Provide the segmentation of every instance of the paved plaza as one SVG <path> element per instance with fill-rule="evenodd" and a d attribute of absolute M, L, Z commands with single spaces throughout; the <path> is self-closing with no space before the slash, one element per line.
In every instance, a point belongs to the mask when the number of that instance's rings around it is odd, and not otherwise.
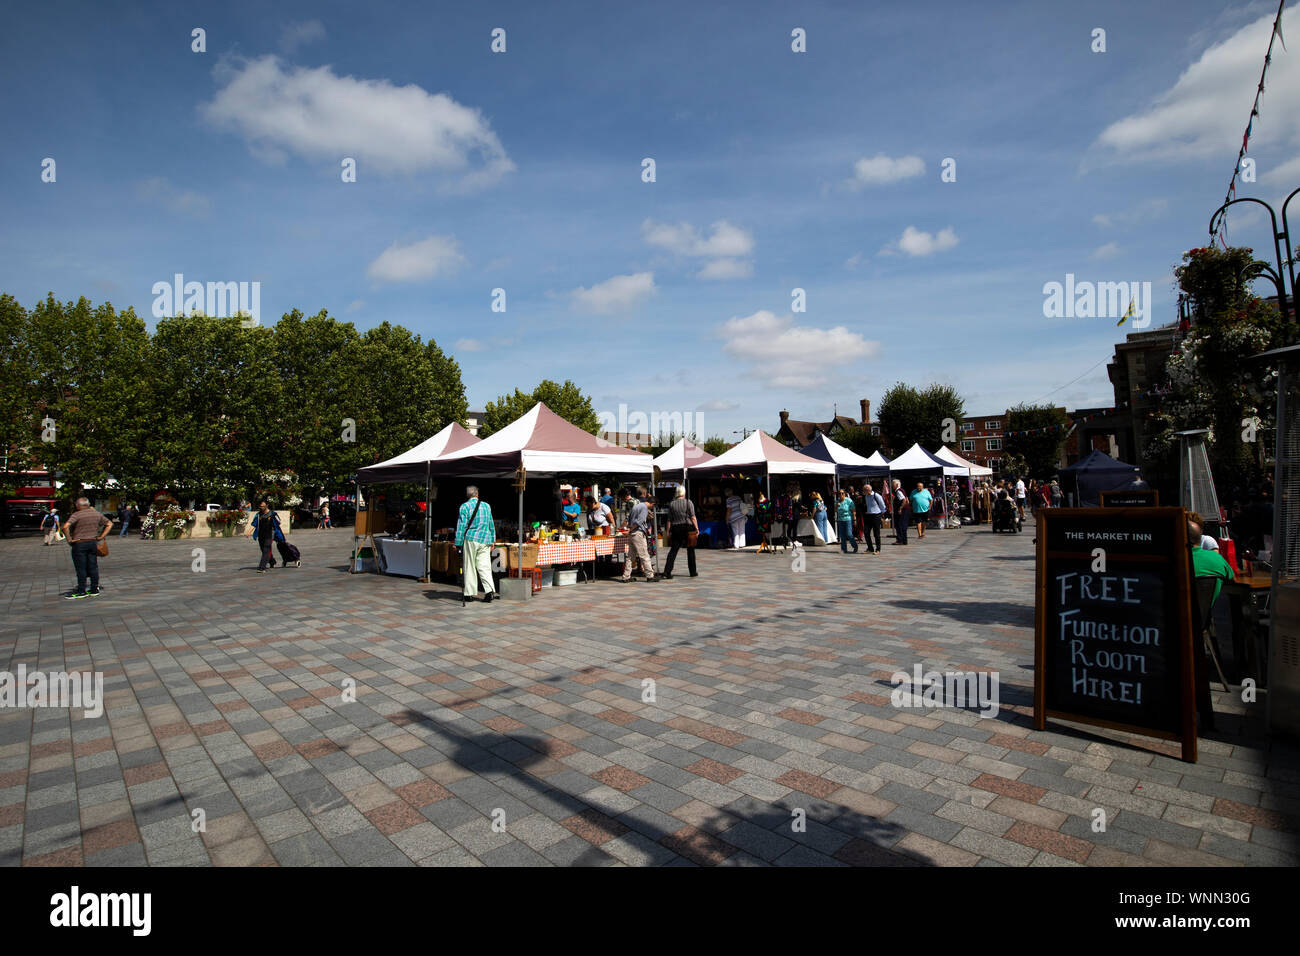
<path fill-rule="evenodd" d="M 1087 865 L 1295 865 L 1300 859 L 1300 748 L 1262 733 L 1262 708 L 1216 692 L 1217 730 L 1201 738 L 1198 764 L 1180 762 L 1176 745 L 1082 726 L 1032 730 L 1034 564 L 1030 538 L 963 528 L 873 555 L 809 549 L 803 574 L 792 571 L 790 556 L 700 552 L 700 576 L 652 584 L 601 582 L 547 590 L 528 603 L 462 606 L 454 585 L 346 572 L 351 530 L 294 533 L 304 566 L 255 575 L 257 547 L 246 539 L 149 542 L 111 537 L 99 598 L 63 601 L 74 581 L 68 550 L 30 537 L 0 541 L 0 670 L 94 671 L 104 674 L 105 709 L 97 719 L 67 708 L 0 709 L 0 863 L 7 865 Z M 1001 711 L 986 720 L 973 709 L 894 707 L 890 675 L 926 669 L 997 671 Z M 195 547 L 205 548 L 206 571 L 193 571 Z"/>

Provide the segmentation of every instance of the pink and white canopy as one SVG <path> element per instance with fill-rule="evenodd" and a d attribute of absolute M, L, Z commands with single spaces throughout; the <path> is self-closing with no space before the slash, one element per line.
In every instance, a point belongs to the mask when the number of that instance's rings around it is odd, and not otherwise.
<path fill-rule="evenodd" d="M 708 462 L 713 461 L 715 456 L 711 455 L 688 440 L 683 438 L 661 455 L 653 459 L 653 465 L 660 469 L 662 478 L 673 480 L 683 477 L 684 471 L 692 470 Z"/>
<path fill-rule="evenodd" d="M 422 480 L 430 473 L 428 469 L 429 463 L 442 455 L 477 444 L 480 440 L 457 423 L 453 422 L 429 438 L 405 452 L 387 460 L 358 470 L 358 481 L 362 484 L 379 484 Z"/>
<path fill-rule="evenodd" d="M 431 474 L 482 477 L 509 477 L 522 465 L 530 477 L 572 474 L 651 475 L 653 467 L 650 455 L 612 444 L 568 422 L 541 402 L 519 419 L 475 444 L 443 455 L 430 463 Z"/>
<path fill-rule="evenodd" d="M 834 462 L 818 460 L 793 450 L 760 430 L 750 435 L 740 443 L 703 465 L 689 467 L 690 476 L 709 473 L 755 471 L 773 475 L 790 474 L 810 474 L 833 475 L 836 469 Z"/>
<path fill-rule="evenodd" d="M 966 459 L 944 445 L 934 453 L 935 457 L 939 458 L 953 465 L 968 468 L 969 477 L 983 477 L 992 475 L 993 471 L 985 466 L 981 466 Z"/>

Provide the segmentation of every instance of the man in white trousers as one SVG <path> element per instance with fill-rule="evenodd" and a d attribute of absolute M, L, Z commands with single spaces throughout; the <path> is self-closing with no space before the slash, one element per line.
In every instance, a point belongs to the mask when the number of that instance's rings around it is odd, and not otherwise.
<path fill-rule="evenodd" d="M 455 539 L 455 544 L 463 550 L 463 605 L 469 598 L 476 598 L 480 581 L 484 590 L 484 603 L 490 603 L 495 595 L 490 558 L 491 547 L 495 540 L 495 530 L 490 505 L 479 500 L 477 487 L 472 485 L 467 488 L 467 500 L 460 506 Z"/>
<path fill-rule="evenodd" d="M 744 502 L 731 489 L 727 489 L 725 502 L 727 521 L 732 533 L 734 549 L 742 549 L 746 547 L 746 522 L 747 518 L 744 508 Z"/>

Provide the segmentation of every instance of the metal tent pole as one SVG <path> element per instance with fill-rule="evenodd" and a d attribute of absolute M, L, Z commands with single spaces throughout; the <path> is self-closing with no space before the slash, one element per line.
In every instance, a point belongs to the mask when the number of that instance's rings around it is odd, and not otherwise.
<path fill-rule="evenodd" d="M 431 574 L 431 478 L 430 465 L 426 461 L 426 506 L 424 526 L 424 576 L 425 584 L 429 582 Z"/>

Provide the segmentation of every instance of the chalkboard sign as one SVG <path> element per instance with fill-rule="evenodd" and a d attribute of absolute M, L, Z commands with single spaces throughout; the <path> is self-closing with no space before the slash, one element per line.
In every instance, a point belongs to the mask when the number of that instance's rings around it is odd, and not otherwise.
<path fill-rule="evenodd" d="M 1154 489 L 1128 489 L 1105 491 L 1099 492 L 1099 499 L 1100 507 L 1106 508 L 1125 507 L 1154 507 L 1159 506 L 1159 498 L 1158 491 Z"/>
<path fill-rule="evenodd" d="M 1049 717 L 1099 725 L 1183 742 L 1183 760 L 1196 761 L 1196 712 L 1189 560 L 1185 511 L 1181 508 L 1046 509 L 1038 512 L 1035 659 L 1035 728 L 1043 730 Z"/>

